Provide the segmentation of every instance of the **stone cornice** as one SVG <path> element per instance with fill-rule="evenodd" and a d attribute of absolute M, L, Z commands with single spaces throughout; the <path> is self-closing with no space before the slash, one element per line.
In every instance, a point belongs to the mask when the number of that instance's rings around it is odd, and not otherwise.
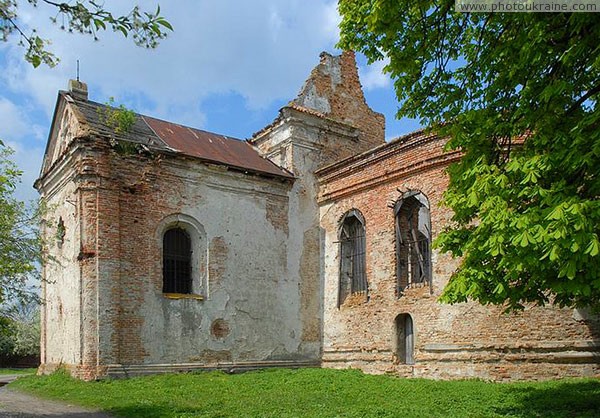
<path fill-rule="evenodd" d="M 458 161 L 461 155 L 460 152 L 452 152 L 438 155 L 431 158 L 419 161 L 413 164 L 407 165 L 394 170 L 387 171 L 381 175 L 370 177 L 365 180 L 357 182 L 353 182 L 351 186 L 336 189 L 329 192 L 321 192 L 318 198 L 318 204 L 322 204 L 342 198 L 382 184 L 396 180 L 396 179 L 434 168 L 440 166 L 446 166 L 453 162 Z M 326 182 L 324 181 L 320 183 L 321 189 Z"/>

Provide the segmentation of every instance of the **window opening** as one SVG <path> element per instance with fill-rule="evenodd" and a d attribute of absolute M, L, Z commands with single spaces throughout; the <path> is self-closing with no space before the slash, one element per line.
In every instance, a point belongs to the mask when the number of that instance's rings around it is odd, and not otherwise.
<path fill-rule="evenodd" d="M 191 240 L 189 235 L 183 228 L 172 228 L 165 232 L 163 238 L 163 293 L 177 293 L 188 294 L 192 292 L 191 255 Z"/>
<path fill-rule="evenodd" d="M 61 248 L 64 243 L 64 239 L 66 234 L 66 230 L 64 222 L 62 217 L 59 217 L 58 224 L 57 223 L 56 238 L 58 247 Z"/>
<path fill-rule="evenodd" d="M 429 205 L 425 196 L 421 193 L 409 192 L 395 204 L 395 208 L 397 276 L 397 293 L 399 297 L 407 287 L 420 284 L 427 284 L 431 287 L 432 276 L 431 271 L 431 231 Z"/>
<path fill-rule="evenodd" d="M 340 272 L 339 295 L 339 305 L 341 305 L 350 294 L 367 294 L 368 289 L 366 277 L 366 264 L 365 260 L 366 252 L 366 242 L 364 220 L 361 214 L 356 210 L 352 210 L 345 215 L 340 230 Z"/>

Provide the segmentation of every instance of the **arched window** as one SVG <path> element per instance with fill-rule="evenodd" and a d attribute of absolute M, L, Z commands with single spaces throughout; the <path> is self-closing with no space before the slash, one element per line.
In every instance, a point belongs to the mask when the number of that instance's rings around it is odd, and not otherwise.
<path fill-rule="evenodd" d="M 408 314 L 400 314 L 395 318 L 396 338 L 396 358 L 399 363 L 410 364 L 414 364 L 414 330 L 412 317 Z"/>
<path fill-rule="evenodd" d="M 192 293 L 192 249 L 190 236 L 187 231 L 178 227 L 166 230 L 163 236 L 163 293 L 176 293 L 185 294 Z"/>
<path fill-rule="evenodd" d="M 431 270 L 431 231 L 429 205 L 427 198 L 421 192 L 411 191 L 406 193 L 395 203 L 396 246 L 397 272 L 397 293 L 399 297 L 405 288 L 415 284 L 431 284 L 432 277 Z"/>
<path fill-rule="evenodd" d="M 349 294 L 363 293 L 366 297 L 367 292 L 366 267 L 366 243 L 364 219 L 361 213 L 358 210 L 354 209 L 345 214 L 342 220 L 339 233 L 340 251 L 340 265 L 339 294 L 338 305 L 341 305 Z"/>

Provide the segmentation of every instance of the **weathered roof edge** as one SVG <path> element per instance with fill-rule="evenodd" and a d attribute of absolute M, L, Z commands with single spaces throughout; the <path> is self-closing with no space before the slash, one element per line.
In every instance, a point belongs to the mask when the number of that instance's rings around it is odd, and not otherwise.
<path fill-rule="evenodd" d="M 57 97 L 51 127 L 46 145 L 42 166 L 37 180 L 42 179 L 52 167 L 48 166 L 48 153 L 51 149 L 53 136 L 58 122 L 60 106 L 73 105 L 83 119 L 81 123 L 87 124 L 91 132 L 97 135 L 105 136 L 110 135 L 116 140 L 142 144 L 154 152 L 183 156 L 205 162 L 229 167 L 237 171 L 272 178 L 295 179 L 294 175 L 284 168 L 280 167 L 270 160 L 260 155 L 249 141 L 235 138 L 167 121 L 150 116 L 135 112 L 136 120 L 136 131 L 141 131 L 143 138 L 136 141 L 133 136 L 141 133 L 137 132 L 130 134 L 113 134 L 99 127 L 104 124 L 100 119 L 100 109 L 111 109 L 109 106 L 80 97 L 69 91 L 59 90 Z M 195 148 L 202 147 L 200 136 L 207 136 L 208 140 L 218 138 L 223 142 L 230 145 L 222 158 L 211 158 L 210 153 L 193 152 L 189 149 L 194 147 L 175 147 L 155 130 L 148 119 L 159 122 L 165 126 L 193 134 L 196 141 Z M 214 151 L 219 145 L 209 147 Z M 180 146 L 183 140 L 178 140 Z"/>

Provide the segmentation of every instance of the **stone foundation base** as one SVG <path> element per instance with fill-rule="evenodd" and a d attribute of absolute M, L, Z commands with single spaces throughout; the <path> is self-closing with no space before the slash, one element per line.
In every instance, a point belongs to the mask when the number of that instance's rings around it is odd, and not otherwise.
<path fill-rule="evenodd" d="M 38 374 L 50 374 L 62 368 L 69 372 L 73 377 L 88 381 L 106 378 L 125 378 L 137 376 L 166 373 L 180 373 L 201 370 L 209 371 L 214 370 L 221 370 L 230 373 L 239 373 L 247 371 L 271 368 L 287 368 L 320 367 L 320 361 L 316 360 L 296 361 L 268 361 L 246 362 L 233 362 L 213 364 L 191 363 L 161 364 L 150 364 L 128 365 L 116 364 L 95 367 L 89 366 L 61 364 L 42 364 L 38 370 Z"/>
<path fill-rule="evenodd" d="M 432 349 L 420 353 L 421 358 L 413 364 L 403 364 L 396 361 L 393 353 L 389 350 L 371 351 L 349 350 L 337 350 L 324 351 L 322 367 L 335 369 L 356 368 L 370 374 L 390 374 L 403 377 L 412 377 L 449 380 L 460 379 L 480 379 L 494 381 L 526 381 L 581 377 L 600 377 L 600 351 L 581 350 L 577 351 L 548 352 L 532 350 L 509 354 L 492 349 L 484 350 L 443 350 L 439 347 L 435 355 Z"/>

